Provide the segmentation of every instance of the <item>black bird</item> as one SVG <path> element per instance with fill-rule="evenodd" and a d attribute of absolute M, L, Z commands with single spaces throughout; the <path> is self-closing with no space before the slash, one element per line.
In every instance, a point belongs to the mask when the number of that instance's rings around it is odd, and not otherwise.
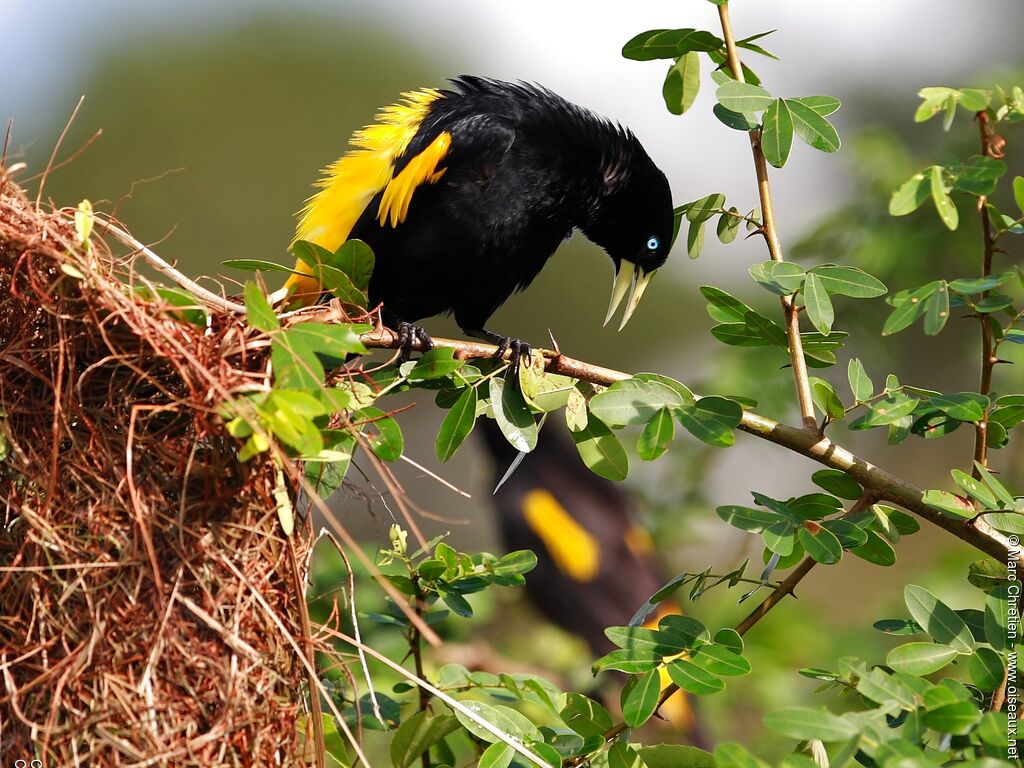
<path fill-rule="evenodd" d="M 577 229 L 609 253 L 616 271 L 606 324 L 631 285 L 620 330 L 633 313 L 654 271 L 665 262 L 673 236 L 673 214 L 669 183 L 631 132 L 536 85 L 462 76 L 451 81 L 454 89 L 426 89 L 403 94 L 403 101 L 382 109 L 373 124 L 353 134 L 351 150 L 327 169 L 302 213 L 295 237 L 334 251 L 351 237 L 365 241 L 376 253 L 376 265 L 369 284 L 370 306 L 383 305 L 383 321 L 398 332 L 406 349 L 417 339 L 429 348 L 430 337 L 413 322 L 448 311 L 467 335 L 498 343 L 501 356 L 511 347 L 516 361 L 530 346 L 486 329 L 489 317 L 514 292 L 528 287 L 560 243 Z M 301 260 L 285 285 L 295 304 L 317 302 L 323 289 Z"/>
<path fill-rule="evenodd" d="M 529 598 L 551 622 L 586 641 L 595 655 L 603 655 L 616 647 L 604 634 L 605 627 L 626 625 L 641 606 L 667 582 L 657 562 L 649 533 L 632 519 L 632 500 L 619 485 L 595 475 L 586 468 L 570 441 L 551 425 L 541 430 L 536 449 L 525 455 L 517 468 L 491 498 L 505 551 L 528 549 L 537 554 L 538 566 L 527 575 L 525 590 Z M 477 429 L 494 461 L 494 486 L 518 454 L 491 419 L 480 418 Z M 689 702 L 683 694 L 675 694 L 662 708 L 660 713 L 698 744 L 703 738 Z M 645 626 L 656 627 L 662 615 L 681 612 L 672 600 L 663 602 Z"/>

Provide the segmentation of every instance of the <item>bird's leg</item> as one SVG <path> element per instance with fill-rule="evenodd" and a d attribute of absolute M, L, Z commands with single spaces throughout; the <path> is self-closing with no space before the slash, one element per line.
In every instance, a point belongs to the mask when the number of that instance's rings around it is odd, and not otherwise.
<path fill-rule="evenodd" d="M 426 352 L 433 348 L 433 343 L 431 338 L 424 328 L 405 321 L 398 321 L 395 325 L 395 331 L 398 337 L 400 351 L 399 361 L 404 362 L 410 358 L 415 346 L 419 344 L 421 351 Z"/>
<path fill-rule="evenodd" d="M 498 347 L 494 355 L 495 358 L 502 359 L 508 351 L 512 350 L 511 365 L 511 371 L 513 375 L 518 374 L 520 359 L 525 356 L 528 360 L 532 351 L 532 346 L 528 343 L 516 338 L 505 336 L 483 329 L 468 329 L 462 328 L 463 332 L 468 336 L 492 342 Z"/>

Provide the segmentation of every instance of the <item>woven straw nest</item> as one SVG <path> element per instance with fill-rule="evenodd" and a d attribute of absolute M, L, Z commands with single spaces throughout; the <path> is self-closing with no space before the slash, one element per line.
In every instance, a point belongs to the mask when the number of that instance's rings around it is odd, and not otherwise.
<path fill-rule="evenodd" d="M 0 766 L 37 758 L 45 765 L 278 765 L 300 760 L 303 728 L 296 726 L 306 707 L 307 659 L 312 651 L 299 588 L 311 541 L 308 519 L 287 539 L 280 531 L 273 494 L 279 473 L 272 459 L 258 457 L 243 465 L 217 411 L 226 398 L 264 382 L 267 352 L 236 315 L 211 310 L 205 327 L 184 321 L 144 287 L 129 258 L 115 259 L 99 235 L 83 241 L 72 210 L 45 211 L 29 200 L 0 167 L 0 451 L 7 454 L 0 465 Z"/>

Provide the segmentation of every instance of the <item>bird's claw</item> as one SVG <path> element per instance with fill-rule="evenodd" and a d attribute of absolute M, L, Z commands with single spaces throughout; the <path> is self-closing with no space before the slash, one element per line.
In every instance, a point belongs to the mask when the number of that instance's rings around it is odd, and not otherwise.
<path fill-rule="evenodd" d="M 399 358 L 400 362 L 408 361 L 417 344 L 424 353 L 433 348 L 433 342 L 426 330 L 419 326 L 403 321 L 397 324 L 396 329 L 400 352 Z"/>
<path fill-rule="evenodd" d="M 532 346 L 528 343 L 521 340 L 510 337 L 502 337 L 499 341 L 494 357 L 502 360 L 511 349 L 512 354 L 510 361 L 511 366 L 510 373 L 513 377 L 519 374 L 520 363 L 523 357 L 530 359 L 532 352 Z"/>

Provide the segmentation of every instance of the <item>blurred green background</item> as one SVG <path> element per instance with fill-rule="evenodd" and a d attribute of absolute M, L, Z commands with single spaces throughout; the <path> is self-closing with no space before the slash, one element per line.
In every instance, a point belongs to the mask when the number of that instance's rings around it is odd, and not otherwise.
<path fill-rule="evenodd" d="M 80 94 L 86 98 L 56 157 L 68 157 L 99 129 L 104 135 L 85 153 L 47 179 L 44 196 L 61 206 L 87 197 L 188 273 L 221 278 L 229 292 L 245 275 L 219 267 L 228 258 L 285 260 L 295 216 L 320 169 L 343 152 L 347 136 L 402 90 L 442 84 L 444 77 L 465 72 L 536 81 L 632 127 L 668 175 L 678 204 L 717 191 L 746 211 L 757 197 L 746 137 L 723 127 L 712 117 L 713 91 L 706 75 L 696 107 L 682 118 L 668 114 L 660 97 L 664 64 L 627 62 L 618 54 L 624 40 L 645 29 L 671 26 L 716 27 L 714 7 L 699 2 L 483 4 L 465 0 L 358 2 L 140 2 L 105 0 L 90 4 L 0 0 L 6 67 L 0 79 L 0 117 L 15 120 L 10 155 L 29 164 L 23 177 L 41 172 Z M 829 157 L 799 145 L 785 170 L 773 174 L 783 245 L 804 263 L 836 261 L 866 268 L 896 290 L 939 276 L 974 276 L 980 260 L 980 226 L 960 200 L 962 228 L 951 236 L 928 207 L 897 221 L 885 213 L 890 192 L 915 170 L 976 146 L 976 130 L 962 112 L 948 135 L 937 122 L 914 126 L 915 92 L 926 85 L 975 86 L 1021 83 L 1024 7 L 1016 0 L 975 4 L 955 1 L 851 4 L 761 3 L 735 0 L 732 13 L 739 37 L 779 27 L 763 44 L 783 61 L 750 60 L 774 93 L 789 96 L 829 93 L 845 103 L 836 118 L 845 146 Z M 713 282 L 771 314 L 778 304 L 746 278 L 746 266 L 766 257 L 759 238 L 724 246 L 710 239 L 699 262 L 690 262 L 679 246 L 626 332 L 600 327 L 612 269 L 595 247 L 577 237 L 559 253 L 529 291 L 514 298 L 497 314 L 493 327 L 545 345 L 550 328 L 565 353 L 621 370 L 658 370 L 701 390 L 753 396 L 768 416 L 792 418 L 791 377 L 777 354 L 717 346 L 697 286 Z M 873 659 L 891 642 L 869 628 L 873 619 L 901 614 L 901 583 L 915 580 L 958 607 L 969 597 L 962 574 L 976 554 L 926 530 L 902 546 L 897 567 L 884 571 L 849 557 L 834 568 L 820 568 L 791 601 L 751 633 L 748 645 L 756 672 L 703 704 L 712 737 L 749 739 L 765 707 L 809 699 L 815 684 L 792 671 L 801 666 L 831 667 L 846 652 Z M 717 504 L 748 503 L 750 489 L 783 497 L 807 491 L 814 464 L 744 436 L 730 451 L 711 450 L 685 437 L 666 460 L 633 468 L 629 481 L 641 518 L 654 530 L 667 574 L 713 566 L 724 571 L 758 553 L 755 540 L 725 526 L 712 511 Z M 859 355 L 878 384 L 892 370 L 904 381 L 951 392 L 976 388 L 976 322 L 953 322 L 940 337 L 925 337 L 918 326 L 884 341 L 879 332 L 887 310 L 839 301 L 837 327 L 856 332 L 838 367 L 822 374 L 845 390 L 845 360 Z M 429 536 L 448 530 L 459 549 L 495 548 L 483 454 L 471 441 L 449 465 L 439 466 L 431 448 L 442 413 L 426 402 L 401 417 L 411 457 L 473 494 L 467 501 L 407 464 L 394 468 L 412 499 L 439 518 L 420 521 Z M 509 592 L 480 610 L 484 621 L 451 629 L 454 640 L 493 642 L 494 649 L 584 686 L 589 663 L 583 646 L 546 628 Z M 949 467 L 968 465 L 973 437 L 963 430 L 947 439 L 889 447 L 875 433 L 839 433 L 852 449 L 923 487 L 946 487 Z M 336 501 L 344 523 L 369 543 L 383 542 L 393 517 L 378 489 L 352 472 L 354 487 Z M 731 624 L 751 608 L 733 593 L 716 592 L 688 609 L 711 626 Z M 1024 479 L 1020 437 L 993 459 L 1012 488 Z M 439 318 L 425 323 L 436 334 L 457 333 L 451 322 Z M 1011 172 L 1022 173 L 1016 139 L 1009 135 Z M 1013 366 L 1000 366 L 998 377 L 1022 379 Z M 499 613 L 502 627 L 486 624 Z"/>

